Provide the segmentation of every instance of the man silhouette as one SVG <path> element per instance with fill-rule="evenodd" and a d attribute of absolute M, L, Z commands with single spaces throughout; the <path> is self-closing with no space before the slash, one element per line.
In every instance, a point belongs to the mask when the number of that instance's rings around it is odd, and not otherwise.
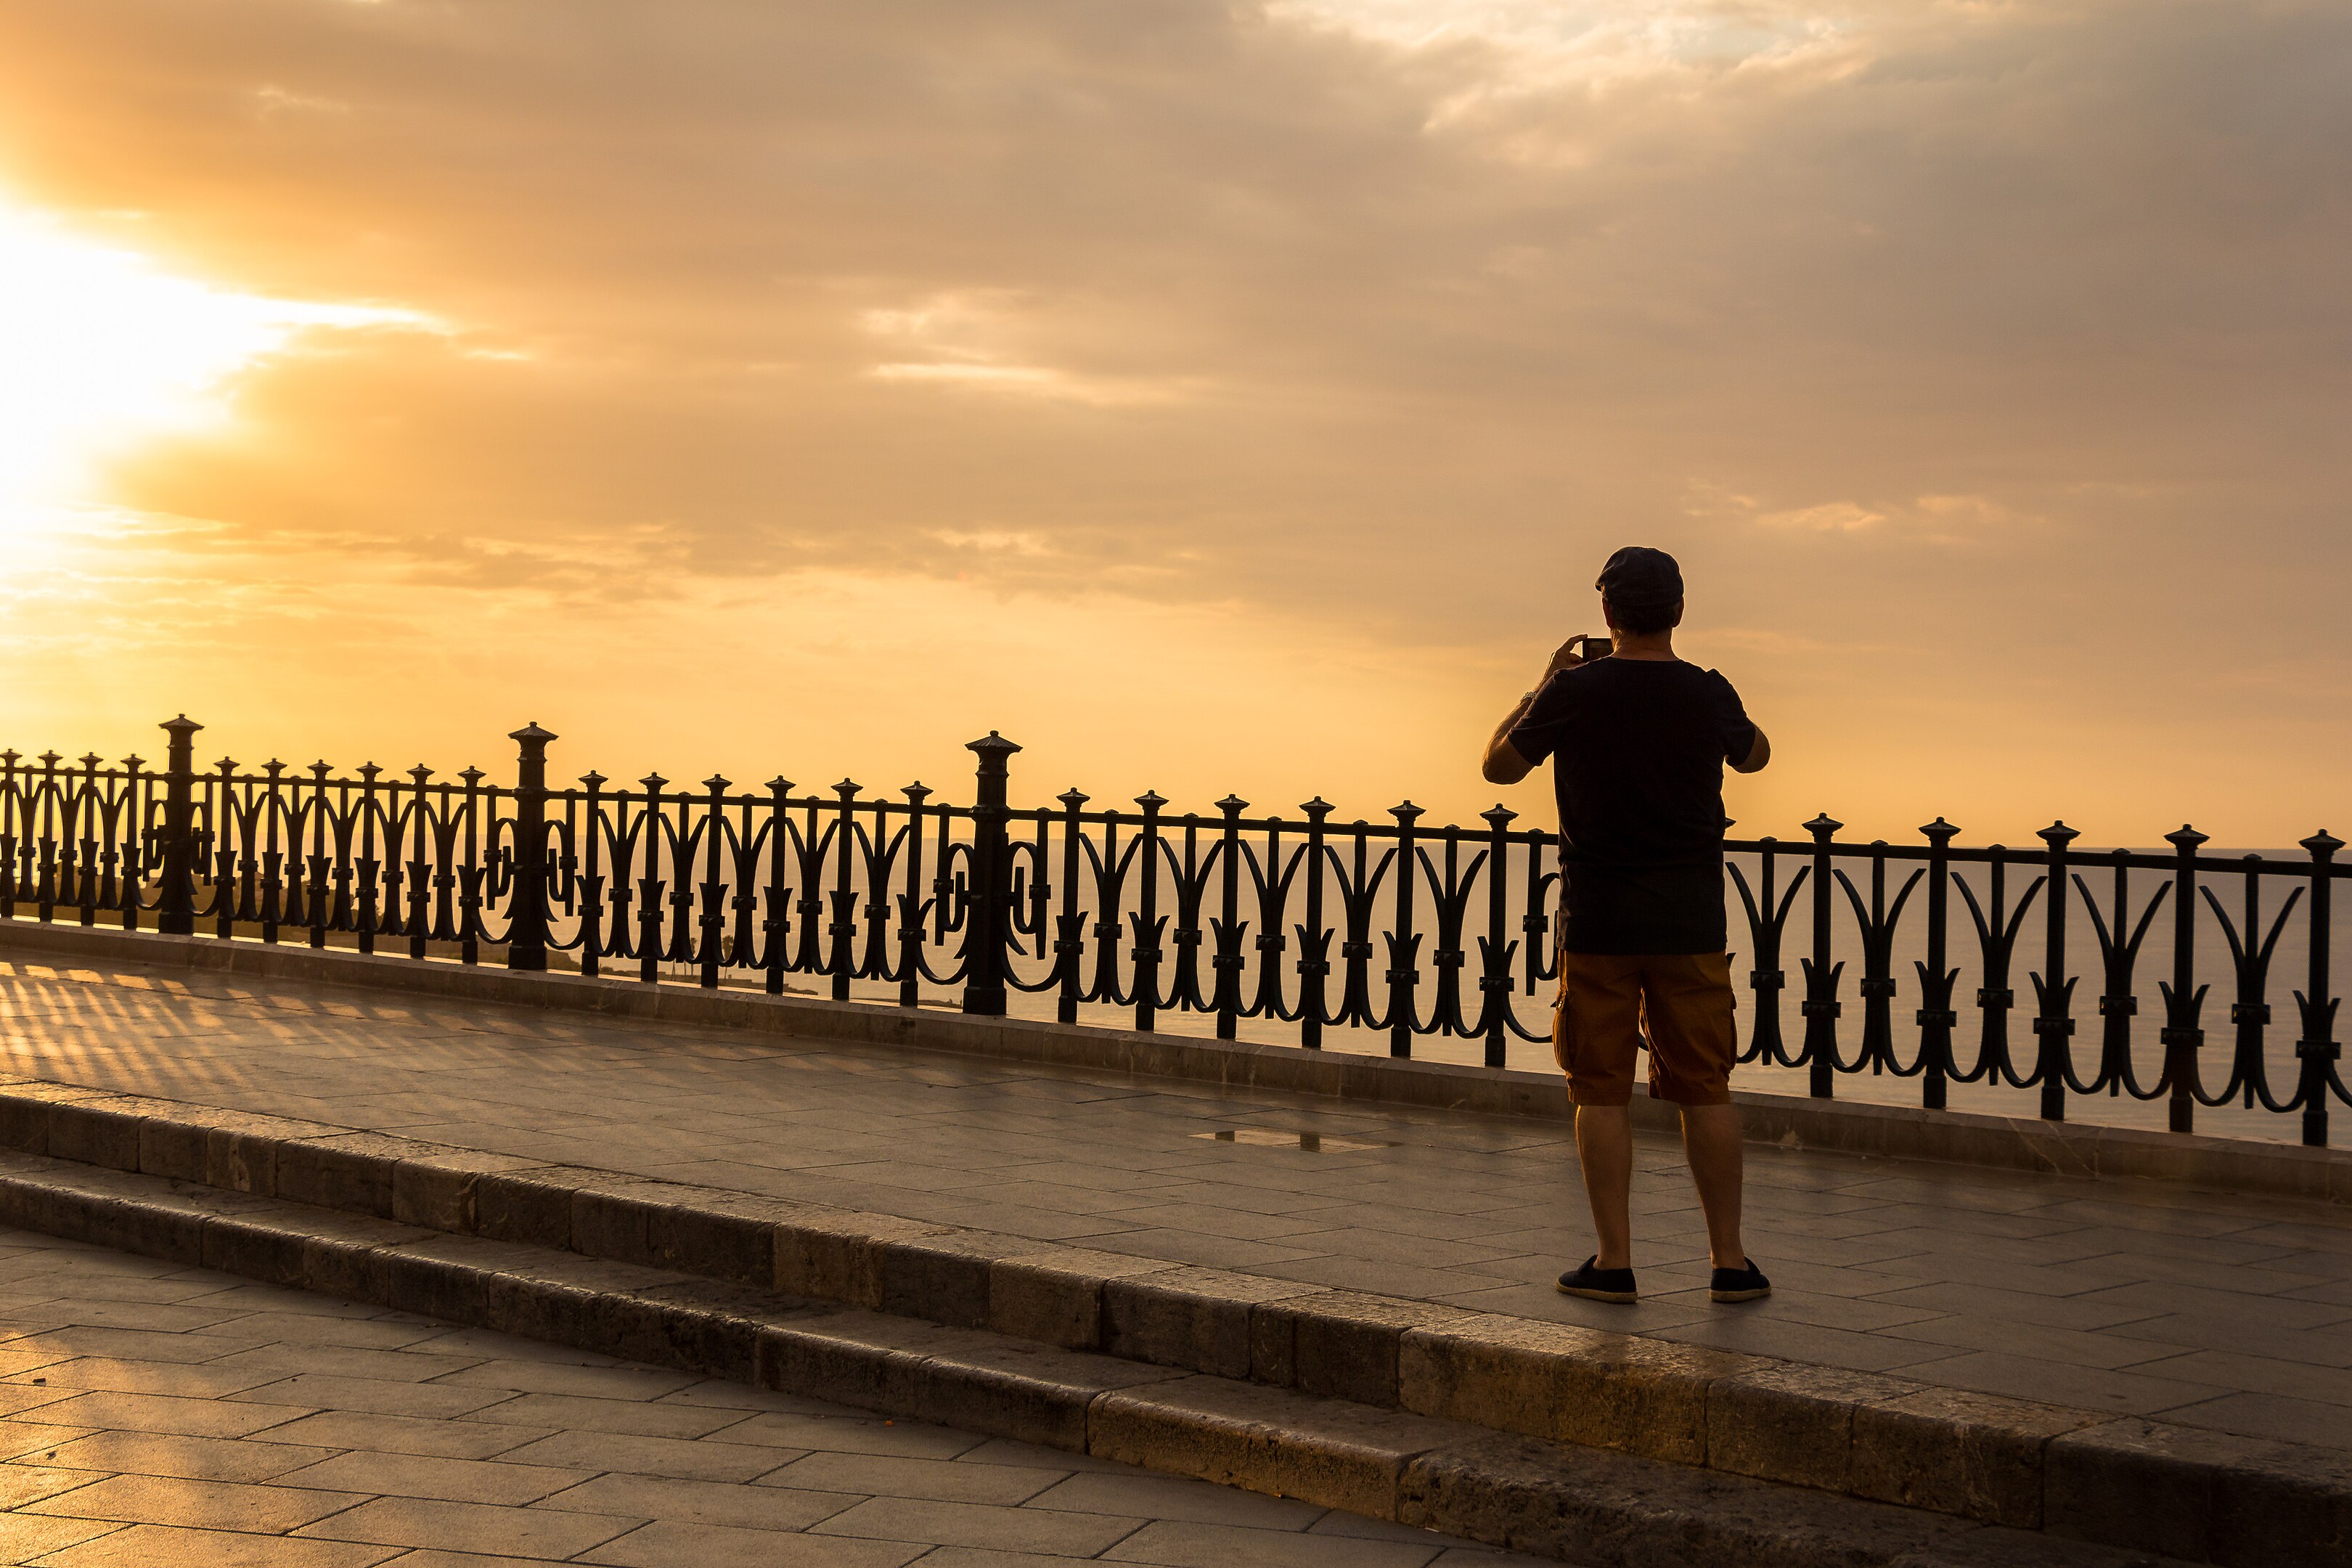
<path fill-rule="evenodd" d="M 1604 658 L 1581 658 L 1582 637 L 1563 645 L 1488 742 L 1482 770 L 1489 783 L 1512 784 L 1551 759 L 1560 823 L 1561 921 L 1554 1055 L 1569 1081 L 1579 1154 L 1599 1250 L 1558 1283 L 1570 1295 L 1627 1304 L 1638 1299 L 1631 1255 L 1632 1142 L 1628 1108 L 1637 1049 L 1649 1045 L 1649 1093 L 1680 1106 L 1685 1152 L 1706 1220 L 1714 1300 L 1749 1301 L 1769 1294 L 1769 1283 L 1745 1255 L 1739 1233 L 1743 1167 L 1740 1122 L 1727 1083 L 1737 1048 L 1724 909 L 1722 766 L 1750 773 L 1767 765 L 1770 746 L 1724 676 L 1677 658 L 1671 637 L 1684 613 L 1684 585 L 1677 563 L 1664 552 L 1634 545 L 1612 553 L 1597 581 L 1613 647 Z"/>

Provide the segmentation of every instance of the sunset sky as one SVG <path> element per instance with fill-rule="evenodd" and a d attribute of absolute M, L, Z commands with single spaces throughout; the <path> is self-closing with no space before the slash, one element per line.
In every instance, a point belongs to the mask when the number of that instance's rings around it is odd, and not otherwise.
<path fill-rule="evenodd" d="M 8 0 L 0 40 L 0 744 L 160 756 L 155 721 L 183 709 L 208 724 L 199 756 L 507 768 L 505 731 L 533 719 L 560 732 L 556 771 L 971 787 L 961 742 L 993 727 L 1024 743 L 1015 795 L 1245 797 L 1272 812 L 1319 792 L 1352 817 L 1411 797 L 1450 817 L 1489 805 L 1477 746 L 1567 633 L 1600 630 L 1591 577 L 1619 543 L 1674 550 L 1691 584 L 1685 654 L 1729 674 L 1776 744 L 1772 770 L 1730 787 L 1740 832 L 1789 832 L 1817 809 L 1893 837 L 1941 813 L 1982 842 L 2064 816 L 2098 842 L 2143 842 L 2188 818 L 2232 846 L 2352 830 L 2352 10 L 2342 4 L 1433 0 Z M 1504 798 L 1549 823 L 1541 775 Z"/>

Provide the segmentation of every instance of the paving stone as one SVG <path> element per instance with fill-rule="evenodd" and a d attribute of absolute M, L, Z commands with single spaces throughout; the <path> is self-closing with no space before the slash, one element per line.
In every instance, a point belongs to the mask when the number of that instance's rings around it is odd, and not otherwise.
<path fill-rule="evenodd" d="M 698 1438 L 743 1423 L 751 1413 L 742 1410 L 679 1405 L 625 1397 L 610 1398 L 574 1394 L 518 1394 L 471 1413 L 473 1421 L 547 1428 L 555 1431 L 575 1429 L 637 1436 Z M 617 1391 L 626 1394 L 629 1385 L 625 1382 Z"/>
<path fill-rule="evenodd" d="M 308 1373 L 369 1379 L 381 1382 L 427 1382 L 478 1365 L 478 1358 L 434 1354 L 417 1351 L 378 1350 L 334 1345 L 278 1342 L 246 1349 L 218 1358 L 210 1363 L 229 1371 L 271 1372 L 282 1377 Z"/>
<path fill-rule="evenodd" d="M 1166 1565 L 1170 1568 L 1424 1568 L 1442 1548 L 1437 1546 L 1323 1536 L 1198 1522 L 1160 1521 L 1148 1524 L 1102 1554 L 1104 1561 Z"/>
<path fill-rule="evenodd" d="M 628 1367 L 624 1377 L 610 1376 L 617 1365 L 608 1357 L 580 1364 L 535 1361 L 492 1360 L 476 1363 L 436 1378 L 436 1386 L 488 1389 L 548 1394 L 583 1394 L 599 1400 L 654 1400 L 694 1385 L 701 1380 L 690 1374 L 646 1367 Z"/>
<path fill-rule="evenodd" d="M 1073 1473 L 1137 1474 L 1133 1468 L 1075 1453 L 1006 1438 L 992 1438 L 956 1457 L 957 1462 L 971 1464 L 999 1464 L 1031 1469 L 1062 1470 Z"/>
<path fill-rule="evenodd" d="M 198 1331 L 251 1344 L 283 1337 L 253 1325 L 248 1315 L 172 1302 L 131 1301 L 60 1298 L 47 1302 L 37 1313 L 43 1321 L 69 1328 L 101 1327 L 150 1330 L 174 1334 Z"/>
<path fill-rule="evenodd" d="M 247 1334 L 257 1340 L 381 1350 L 429 1346 L 435 1353 L 449 1353 L 446 1331 L 438 1325 L 395 1315 L 367 1317 L 295 1312 L 249 1312 L 230 1317 L 213 1331 L 223 1334 Z"/>
<path fill-rule="evenodd" d="M 176 1363 L 215 1363 L 228 1355 L 252 1349 L 252 1342 L 203 1334 L 93 1327 L 47 1330 L 10 1341 L 7 1348 L 21 1356 L 54 1352 L 62 1357 L 94 1356 Z"/>
<path fill-rule="evenodd" d="M 47 1424 L 176 1435 L 232 1437 L 247 1436 L 290 1418 L 293 1413 L 282 1407 L 162 1395 L 89 1392 L 41 1408 L 40 1419 Z"/>
<path fill-rule="evenodd" d="M 22 1511 L 44 1515 L 166 1524 L 265 1533 L 280 1533 L 337 1512 L 363 1500 L 361 1494 L 269 1485 L 243 1484 L 139 1475 L 118 1475 L 28 1506 Z"/>
<path fill-rule="evenodd" d="M 672 1568 L 689 1563 L 699 1568 L 899 1568 L 929 1550 L 925 1544 L 878 1541 L 828 1539 L 661 1519 L 574 1560 L 582 1563 L 615 1565 L 619 1568 Z"/>
<path fill-rule="evenodd" d="M 91 1435 L 89 1428 L 52 1426 L 31 1422 L 11 1420 L 0 1423 L 0 1459 L 18 1459 L 38 1455 L 45 1459 L 53 1458 L 56 1450 L 75 1440 Z"/>
<path fill-rule="evenodd" d="M 315 1373 L 276 1378 L 224 1396 L 229 1402 L 298 1407 L 280 1411 L 278 1419 L 289 1420 L 304 1410 L 327 1408 L 395 1415 L 451 1418 L 493 1405 L 510 1396 L 505 1390 L 440 1383 L 410 1383 Z"/>
<path fill-rule="evenodd" d="M 489 1554 L 561 1559 L 572 1557 L 626 1531 L 630 1523 L 609 1516 L 425 1500 L 376 1498 L 295 1531 L 298 1536 L 393 1546 L 429 1547 L 453 1551 L 480 1550 Z"/>
<path fill-rule="evenodd" d="M 2340 1405 L 2267 1394 L 2237 1394 L 2163 1410 L 2163 1420 L 2211 1428 L 2223 1432 L 2332 1447 L 2342 1446 L 2352 1425 L 2352 1411 Z"/>
<path fill-rule="evenodd" d="M 106 1469 L 90 1468 L 58 1468 L 50 1466 L 17 1464 L 0 1468 L 0 1511 L 19 1508 L 106 1478 Z M 68 1466 L 78 1466 L 79 1462 L 70 1455 L 65 1462 Z M 0 1538 L 5 1538 L 5 1524 L 0 1524 Z"/>
<path fill-rule="evenodd" d="M 504 1461 L 593 1472 L 612 1471 L 718 1481 L 747 1481 L 776 1468 L 786 1458 L 771 1449 L 751 1445 L 582 1431 L 558 1433 L 506 1453 Z"/>
<path fill-rule="evenodd" d="M 121 1531 L 125 1528 L 117 1522 L 60 1518 L 39 1518 L 17 1513 L 5 1518 L 5 1547 L 12 1560 L 22 1563 L 97 1539 L 102 1539 Z"/>
<path fill-rule="evenodd" d="M 948 1546 L 932 1549 L 919 1560 L 924 1568 L 1068 1568 L 1074 1558 L 1028 1552 Z"/>
<path fill-rule="evenodd" d="M 974 1451 L 981 1440 L 971 1435 L 923 1423 L 862 1415 L 855 1417 L 764 1413 L 726 1429 L 728 1442 L 763 1445 L 778 1447 L 947 1459 Z"/>
<path fill-rule="evenodd" d="M 0 1416 L 18 1415 L 71 1397 L 75 1391 L 63 1387 L 54 1388 L 26 1384 L 0 1384 Z"/>
<path fill-rule="evenodd" d="M 588 1479 L 589 1472 L 544 1467 L 514 1460 L 478 1460 L 426 1455 L 394 1454 L 362 1450 L 335 1456 L 275 1479 L 278 1485 L 323 1488 L 362 1493 L 458 1501 L 519 1505 L 536 1501 Z"/>
<path fill-rule="evenodd" d="M 1330 1511 L 1307 1503 L 1177 1477 L 1151 1475 L 1119 1467 L 1070 1476 L 1029 1499 L 1026 1506 L 1081 1512 L 1238 1526 L 1259 1530 L 1303 1531 Z"/>
<path fill-rule="evenodd" d="M 58 1448 L 61 1463 L 93 1471 L 121 1471 L 142 1475 L 221 1481 L 253 1482 L 270 1479 L 330 1457 L 331 1448 L 279 1440 L 274 1431 L 268 1440 L 244 1440 L 121 1430 L 100 1432 Z"/>
<path fill-rule="evenodd" d="M 488 1458 L 552 1434 L 551 1427 L 499 1425 L 474 1419 L 442 1419 L 334 1410 L 303 1416 L 267 1432 L 270 1443 L 315 1445 L 316 1458 L 326 1458 L 326 1450 L 343 1449 L 474 1459 Z"/>
<path fill-rule="evenodd" d="M 772 1531 L 803 1530 L 863 1500 L 870 1491 L 838 1493 L 803 1489 L 779 1489 L 638 1475 L 607 1474 L 585 1480 L 545 1500 L 546 1506 L 572 1511 L 594 1512 L 701 1524 L 713 1524 Z"/>
<path fill-rule="evenodd" d="M 2116 1415 L 2151 1415 L 2193 1405 L 2218 1395 L 2221 1391 L 2204 1384 L 2128 1371 L 2108 1371 L 2032 1358 L 1980 1352 L 1942 1359 L 1901 1369 L 1904 1376 L 1926 1382 L 1931 1370 L 1934 1381 L 1948 1386 L 2054 1403 Z"/>
<path fill-rule="evenodd" d="M 1065 1556 L 1094 1556 L 1143 1525 L 1142 1520 L 877 1496 L 812 1527 L 813 1534 L 1036 1552 Z"/>
<path fill-rule="evenodd" d="M 41 1558 L 42 1568 L 157 1568 L 164 1563 L 205 1568 L 370 1568 L 401 1555 L 395 1551 L 362 1544 L 298 1540 L 253 1533 L 136 1524 Z"/>
<path fill-rule="evenodd" d="M 1027 1501 L 1065 1478 L 1066 1472 L 918 1458 L 814 1452 L 760 1477 L 761 1486 L 811 1489 L 837 1493 L 866 1493 L 938 1500 L 1015 1505 Z"/>

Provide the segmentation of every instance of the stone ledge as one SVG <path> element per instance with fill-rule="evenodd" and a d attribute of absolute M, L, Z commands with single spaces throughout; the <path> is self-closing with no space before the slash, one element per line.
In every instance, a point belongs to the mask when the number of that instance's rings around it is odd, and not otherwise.
<path fill-rule="evenodd" d="M 1071 1068 L 1438 1110 L 1564 1119 L 1570 1111 L 1564 1084 L 1554 1075 L 1019 1019 L 977 1017 L 940 1010 L 558 973 L 538 973 L 338 950 L 57 924 L 0 919 L 0 952 L 278 979 L 747 1030 L 786 1037 L 992 1057 Z M 1934 1111 L 1735 1090 L 1748 1139 L 1785 1146 L 2096 1177 L 2154 1179 L 2228 1191 L 2290 1195 L 2352 1205 L 2352 1152 L 1952 1111 Z M 1674 1108 L 1638 1095 L 1633 1104 L 1637 1124 L 1662 1131 L 1675 1127 Z"/>
<path fill-rule="evenodd" d="M 2145 1547 L 2189 1494 L 2219 1508 L 2310 1522 L 2352 1568 L 2352 1462 L 2344 1456 L 1923 1385 L 1918 1383 L 1585 1329 L 573 1167 L 548 1165 L 251 1113 L 215 1112 L 161 1100 L 0 1077 L 0 1132 L 21 1156 L 56 1159 L 58 1145 L 112 1161 L 75 1160 L 89 1184 L 190 1181 L 192 1129 L 235 1137 L 248 1152 L 226 1183 L 174 1188 L 176 1210 L 233 1217 L 290 1198 L 376 1247 L 445 1245 L 488 1258 L 518 1248 L 581 1255 L 624 1282 L 646 1269 L 929 1324 L 1029 1345 L 1035 1356 L 1095 1355 L 1146 1376 L 1195 1374 L 1246 1387 L 1242 1380 L 1372 1409 L 1940 1513 L 1979 1523 Z M 291 1265 L 310 1286 L 352 1295 L 408 1287 L 348 1272 L 362 1263 L 306 1250 Z M 151 1219 L 125 1217 L 103 1232 L 110 1244 L 146 1252 L 165 1246 Z M 1015 1379 L 1000 1394 L 1050 1422 L 1051 1399 Z M 2260 1532 L 2200 1533 L 2210 1562 Z M 455 1317 L 477 1310 L 454 1298 L 427 1310 Z M 879 1404 L 894 1396 L 887 1383 L 857 1385 Z M 264 1176 L 294 1172 L 292 1190 Z"/>
<path fill-rule="evenodd" d="M 0 1153 L 0 1222 L 411 1312 L 1280 1495 L 1600 1568 L 1701 1561 L 1731 1568 L 2168 1568 L 2179 1561 L 1579 1447 L 1497 1435 L 1478 1426 L 805 1300 L 665 1270 L 422 1227 L 41 1156 Z"/>

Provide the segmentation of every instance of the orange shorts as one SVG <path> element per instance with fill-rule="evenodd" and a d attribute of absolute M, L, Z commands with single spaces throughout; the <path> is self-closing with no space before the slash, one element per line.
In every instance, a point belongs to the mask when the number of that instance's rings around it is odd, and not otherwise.
<path fill-rule="evenodd" d="M 1648 1088 L 1652 1098 L 1688 1106 L 1729 1103 L 1727 1079 L 1738 1051 L 1727 954 L 1715 953 L 1666 955 L 1562 954 L 1560 994 L 1553 1031 L 1556 1059 L 1567 1077 L 1573 1104 L 1620 1107 L 1630 1101 L 1636 1049 L 1645 1042 L 1649 1047 Z"/>

